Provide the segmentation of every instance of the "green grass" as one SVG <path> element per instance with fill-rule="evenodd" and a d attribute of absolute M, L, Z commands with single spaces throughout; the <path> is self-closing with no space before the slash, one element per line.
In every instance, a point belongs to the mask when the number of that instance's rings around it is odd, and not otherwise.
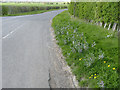
<path fill-rule="evenodd" d="M 118 73 L 118 39 L 117 32 L 113 32 L 112 30 L 103 29 L 105 28 L 89 23 L 83 22 L 83 20 L 79 20 L 78 18 L 72 18 L 68 11 L 65 11 L 60 14 L 56 16 L 53 20 L 52 27 L 54 28 L 56 36 L 56 40 L 58 40 L 58 42 L 57 44 L 62 48 L 62 52 L 65 57 L 68 64 L 71 68 L 73 73 L 75 74 L 80 86 L 82 87 L 97 88 L 102 87 L 104 86 L 106 88 L 118 88 L 119 84 Z"/>

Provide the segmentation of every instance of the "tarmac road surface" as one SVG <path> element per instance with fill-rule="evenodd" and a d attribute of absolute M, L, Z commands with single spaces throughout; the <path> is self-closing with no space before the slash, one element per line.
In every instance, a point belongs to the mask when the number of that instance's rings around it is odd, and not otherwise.
<path fill-rule="evenodd" d="M 49 30 L 51 26 L 50 20 L 52 20 L 52 18 L 63 11 L 65 10 L 55 10 L 57 11 L 44 12 L 46 13 L 32 15 L 16 16 L 2 17 L 2 88 L 50 88 L 52 82 L 52 86 L 57 88 L 57 87 L 61 88 L 59 87 L 73 87 L 70 83 L 69 78 L 68 80 L 67 76 L 63 75 L 64 73 L 60 73 L 63 72 L 65 71 L 60 71 L 59 77 L 56 76 L 56 79 L 50 81 L 52 77 L 50 75 L 51 71 L 52 72 L 56 73 L 53 75 L 58 75 L 57 72 L 52 69 L 53 67 L 54 69 L 56 68 L 53 64 L 49 64 L 51 63 L 51 59 L 53 60 L 57 60 L 57 57 L 56 57 L 54 52 L 49 49 L 49 47 L 52 47 L 51 40 L 50 30 Z M 55 56 L 50 56 L 53 55 Z"/>

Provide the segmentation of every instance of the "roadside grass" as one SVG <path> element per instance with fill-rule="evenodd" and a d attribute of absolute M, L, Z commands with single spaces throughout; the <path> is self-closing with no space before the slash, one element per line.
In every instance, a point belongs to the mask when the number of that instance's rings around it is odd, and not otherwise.
<path fill-rule="evenodd" d="M 71 68 L 73 73 L 75 74 L 77 79 L 79 82 L 80 87 L 99 88 L 118 88 L 119 84 L 118 67 L 118 38 L 116 30 L 114 33 L 112 30 L 103 29 L 105 28 L 89 23 L 83 22 L 84 21 L 77 19 L 79 18 L 72 18 L 68 11 L 65 11 L 53 18 L 52 26 L 54 29 L 54 30 L 56 37 L 57 43 L 60 47 L 62 50 L 62 52 L 65 57 L 68 64 Z"/>

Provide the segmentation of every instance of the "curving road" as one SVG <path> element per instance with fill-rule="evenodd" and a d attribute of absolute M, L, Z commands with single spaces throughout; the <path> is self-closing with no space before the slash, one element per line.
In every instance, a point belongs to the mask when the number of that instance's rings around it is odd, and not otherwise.
<path fill-rule="evenodd" d="M 52 43 L 50 32 L 50 30 L 49 30 L 51 26 L 50 21 L 53 17 L 65 10 L 56 10 L 58 11 L 53 11 L 47 12 L 40 14 L 32 15 L 18 16 L 2 17 L 2 87 L 5 88 L 51 88 L 50 83 L 49 81 L 51 77 L 50 76 L 50 72 L 51 64 L 50 66 L 51 60 L 51 56 L 49 55 L 54 55 L 55 53 L 50 54 L 48 45 L 52 47 L 51 41 Z M 66 76 L 62 75 L 62 76 L 57 78 L 56 80 L 50 82 L 54 82 L 53 84 L 54 87 L 72 87 L 70 84 L 65 84 L 68 81 L 65 79 L 69 79 Z M 58 86 L 56 84 L 59 80 L 59 86 L 58 84 Z M 53 58 L 55 59 L 56 57 L 55 55 Z M 54 71 L 51 68 L 52 72 Z M 62 78 L 64 78 L 64 80 L 61 79 Z M 60 83 L 64 83 L 62 84 L 60 84 Z M 60 79 L 62 80 L 61 82 Z"/>

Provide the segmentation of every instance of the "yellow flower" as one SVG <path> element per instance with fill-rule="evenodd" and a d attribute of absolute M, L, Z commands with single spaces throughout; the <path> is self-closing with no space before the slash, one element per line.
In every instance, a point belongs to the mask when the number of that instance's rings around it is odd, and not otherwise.
<path fill-rule="evenodd" d="M 106 61 L 103 62 L 106 63 Z"/>
<path fill-rule="evenodd" d="M 96 78 L 95 76 L 94 79 Z"/>
<path fill-rule="evenodd" d="M 83 59 L 81 58 L 78 60 L 81 61 Z"/>
<path fill-rule="evenodd" d="M 110 65 L 107 66 L 110 67 Z"/>
<path fill-rule="evenodd" d="M 95 75 L 96 75 L 96 74 L 95 73 Z"/>
<path fill-rule="evenodd" d="M 91 76 L 93 76 L 92 74 Z"/>
<path fill-rule="evenodd" d="M 91 78 L 90 76 L 89 79 Z"/>
<path fill-rule="evenodd" d="M 112 69 L 115 70 L 115 68 Z"/>

